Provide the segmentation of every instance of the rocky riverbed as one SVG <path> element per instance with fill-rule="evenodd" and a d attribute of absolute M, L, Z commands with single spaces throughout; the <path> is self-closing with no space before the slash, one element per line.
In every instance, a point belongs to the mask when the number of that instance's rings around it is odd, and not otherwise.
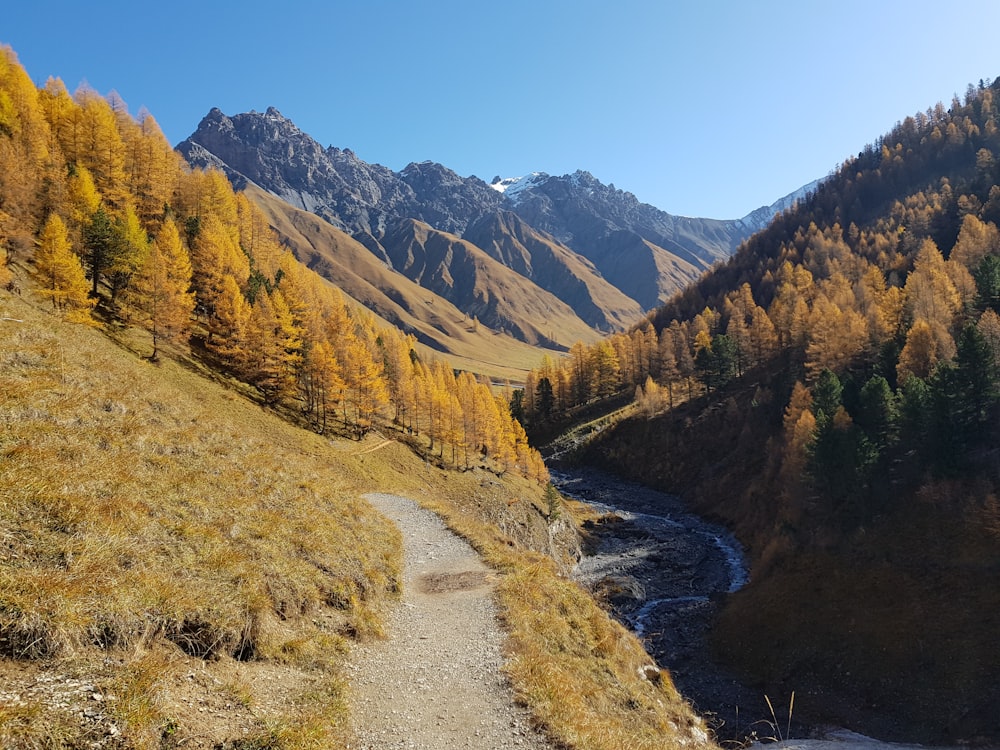
<path fill-rule="evenodd" d="M 573 571 L 576 578 L 592 589 L 620 620 L 645 640 L 648 649 L 661 666 L 668 668 L 679 690 L 715 729 L 720 740 L 778 736 L 775 729 L 763 721 L 772 717 L 761 690 L 745 685 L 713 659 L 707 642 L 714 616 L 725 596 L 747 583 L 748 572 L 740 546 L 727 531 L 691 513 L 678 498 L 595 471 L 574 469 L 552 470 L 552 481 L 564 495 L 586 502 L 603 515 L 586 525 L 585 554 Z M 788 697 L 770 696 L 784 734 Z M 792 727 L 797 736 L 803 736 L 804 727 Z"/>

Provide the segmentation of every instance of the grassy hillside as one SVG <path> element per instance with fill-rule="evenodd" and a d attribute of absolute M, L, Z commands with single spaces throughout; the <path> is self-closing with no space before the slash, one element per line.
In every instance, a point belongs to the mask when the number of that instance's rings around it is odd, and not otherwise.
<path fill-rule="evenodd" d="M 369 478 L 362 462 L 319 437 L 290 426 L 240 396 L 199 375 L 192 361 L 148 363 L 129 351 L 129 332 L 118 347 L 96 330 L 59 322 L 19 299 L 4 295 L 0 358 L 0 412 L 4 426 L 0 439 L 3 543 L 0 561 L 0 681 L 7 696 L 0 709 L 0 735 L 3 746 L 61 746 L 116 729 L 130 746 L 151 747 L 161 738 L 278 738 L 292 746 L 309 733 L 334 746 L 341 738 L 342 687 L 335 666 L 349 639 L 379 634 L 379 612 L 398 586 L 400 551 L 395 529 L 358 499 L 357 487 Z M 63 690 L 69 679 L 91 686 L 91 692 Z M 82 723 L 76 714 L 88 706 L 99 710 Z M 272 674 L 287 690 L 266 687 Z"/>
<path fill-rule="evenodd" d="M 447 472 L 431 466 L 402 445 L 373 436 L 366 442 L 331 440 L 292 426 L 247 397 L 249 390 L 175 349 L 154 364 L 145 359 L 149 334 L 117 326 L 112 333 L 61 321 L 36 303 L 27 278 L 17 274 L 23 297 L 0 290 L 0 471 L 3 541 L 0 556 L 0 745 L 18 748 L 79 746 L 102 741 L 121 748 L 215 747 L 332 748 L 345 746 L 345 684 L 338 664 L 354 639 L 379 637 L 382 613 L 398 589 L 399 535 L 359 497 L 376 489 L 407 494 L 437 509 L 505 574 L 498 595 L 511 638 L 511 674 L 516 690 L 553 737 L 573 748 L 660 747 L 665 736 L 702 738 L 700 724 L 663 674 L 651 682 L 638 667 L 650 662 L 640 644 L 559 573 L 576 536 L 567 512 L 557 521 L 536 482 L 481 471 Z"/>

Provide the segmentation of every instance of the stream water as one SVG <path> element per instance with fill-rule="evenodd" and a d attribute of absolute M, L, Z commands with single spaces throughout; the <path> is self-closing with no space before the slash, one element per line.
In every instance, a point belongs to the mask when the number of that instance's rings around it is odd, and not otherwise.
<path fill-rule="evenodd" d="M 728 531 L 691 513 L 680 499 L 591 469 L 551 469 L 552 481 L 564 495 L 587 503 L 602 514 L 597 521 L 585 524 L 585 554 L 574 570 L 574 576 L 607 602 L 615 616 L 644 640 L 652 656 L 670 671 L 677 687 L 715 730 L 720 740 L 745 737 L 754 729 L 753 724 L 771 716 L 762 692 L 745 685 L 712 658 L 707 639 L 718 607 L 722 599 L 748 582 L 748 570 L 741 547 Z M 760 726 L 757 736 L 768 736 L 770 727 Z"/>

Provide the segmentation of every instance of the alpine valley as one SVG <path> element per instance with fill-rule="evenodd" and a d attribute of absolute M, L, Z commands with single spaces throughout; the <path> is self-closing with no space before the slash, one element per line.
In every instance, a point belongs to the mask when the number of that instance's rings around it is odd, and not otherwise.
<path fill-rule="evenodd" d="M 522 178 L 494 178 L 489 184 L 475 176 L 463 177 L 437 162 L 411 163 L 399 172 L 364 161 L 348 148 L 324 147 L 273 108 L 229 116 L 213 108 L 190 137 L 176 147 L 191 165 L 223 169 L 235 186 L 251 195 L 295 255 L 351 297 L 433 349 L 469 361 L 488 373 L 501 361 L 533 367 L 542 348 L 563 352 L 576 342 L 593 343 L 606 334 L 625 330 L 720 260 L 727 259 L 742 241 L 815 187 L 816 182 L 739 220 L 677 217 L 637 200 L 633 194 L 602 183 L 584 170 L 560 177 L 537 172 Z"/>
<path fill-rule="evenodd" d="M 463 177 L 437 162 L 412 163 L 397 172 L 317 142 L 273 108 L 229 116 L 214 108 L 175 150 L 148 111 L 133 117 L 120 97 L 52 80 L 37 87 L 9 47 L 0 47 L 0 748 L 311 750 L 400 747 L 384 730 L 404 719 L 432 734 L 406 746 L 712 750 L 839 727 L 896 742 L 982 747 L 1000 743 L 1000 81 L 982 81 L 951 101 L 905 118 L 826 177 L 738 220 L 687 218 L 666 213 L 589 174 Z M 495 714 L 433 702 L 429 677 L 443 677 L 449 699 L 468 696 L 449 679 L 461 673 L 490 695 Z M 469 560 L 413 574 L 452 543 L 439 521 L 470 542 Z M 392 655 L 349 662 L 361 643 L 393 643 Z M 459 641 L 490 648 L 458 658 L 446 647 Z M 388 515 L 415 502 L 440 517 Z M 372 684 L 377 698 L 359 709 L 360 684 Z M 437 607 L 410 613 L 414 591 Z M 393 628 L 401 611 L 418 629 Z M 455 724 L 477 738 L 456 744 Z M 480 726 L 505 737 L 486 743 Z"/>

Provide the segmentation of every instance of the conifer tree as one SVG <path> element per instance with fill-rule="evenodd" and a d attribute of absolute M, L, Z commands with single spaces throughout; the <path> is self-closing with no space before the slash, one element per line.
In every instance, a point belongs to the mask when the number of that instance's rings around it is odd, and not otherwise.
<path fill-rule="evenodd" d="M 159 345 L 163 340 L 181 344 L 187 341 L 191 328 L 191 318 L 195 303 L 194 295 L 190 288 L 192 270 L 188 255 L 181 241 L 179 232 L 174 221 L 168 219 L 162 226 L 137 274 L 134 297 L 136 306 L 143 314 L 139 321 L 152 335 L 153 350 L 150 358 L 156 361 Z"/>
<path fill-rule="evenodd" d="M 270 295 L 262 290 L 252 304 L 247 331 L 247 359 L 246 370 L 248 379 L 261 390 L 268 402 L 275 403 L 290 398 L 294 395 L 298 370 L 302 361 L 301 351 L 302 345 L 301 330 L 296 326 L 280 291 L 276 289 Z"/>
<path fill-rule="evenodd" d="M 811 392 L 799 381 L 795 382 L 789 403 L 785 409 L 783 423 L 785 445 L 782 464 L 782 470 L 787 478 L 792 481 L 798 481 L 805 468 L 808 456 L 807 449 L 813 440 L 816 427 L 816 420 L 812 411 L 813 398 Z"/>
<path fill-rule="evenodd" d="M 113 251 L 107 260 L 106 274 L 110 285 L 112 303 L 116 302 L 120 293 L 127 288 L 136 272 L 147 257 L 149 240 L 148 236 L 133 208 L 129 205 L 114 219 L 114 228 L 115 240 L 112 246 Z"/>
<path fill-rule="evenodd" d="M 33 232 L 46 212 L 46 193 L 50 193 L 50 185 L 55 182 L 53 153 L 50 147 L 51 134 L 44 116 L 37 89 L 17 60 L 15 53 L 8 46 L 0 46 L 0 193 L 2 210 L 19 228 Z M 49 204 L 48 211 L 59 207 Z"/>
<path fill-rule="evenodd" d="M 342 363 L 343 375 L 346 386 L 346 397 L 344 401 L 345 422 L 352 421 L 359 439 L 371 429 L 378 413 L 388 402 L 388 390 L 382 374 L 381 363 L 376 361 L 362 337 L 350 330 L 337 343 L 337 358 Z M 349 417 L 348 408 L 352 412 Z"/>
<path fill-rule="evenodd" d="M 78 121 L 74 126 L 76 145 L 76 159 L 90 170 L 93 175 L 95 184 L 111 210 L 124 210 L 130 199 L 126 188 L 127 184 L 125 172 L 125 147 L 118 128 L 116 115 L 107 101 L 90 88 L 82 86 L 73 96 L 79 107 L 77 111 Z"/>
<path fill-rule="evenodd" d="M 318 431 L 322 434 L 326 431 L 329 417 L 336 414 L 336 406 L 342 399 L 345 386 L 341 367 L 330 344 L 324 340 L 314 342 L 306 351 L 303 363 L 303 380 L 310 412 L 314 414 Z"/>
<path fill-rule="evenodd" d="M 83 269 L 77 256 L 72 252 L 65 224 L 57 214 L 50 214 L 40 236 L 35 258 L 36 269 L 40 279 L 40 293 L 52 300 L 54 308 L 64 311 L 67 319 L 76 322 L 86 322 L 90 320 L 90 311 L 93 307 L 94 301 L 87 295 L 87 284 Z"/>
<path fill-rule="evenodd" d="M 236 281 L 231 275 L 225 274 L 221 278 L 218 292 L 215 297 L 213 315 L 209 318 L 208 325 L 209 335 L 205 343 L 229 368 L 238 373 L 245 373 L 250 362 L 250 355 L 247 346 L 251 310 Z"/>
<path fill-rule="evenodd" d="M 171 147 L 153 116 L 144 109 L 140 109 L 136 122 L 129 117 L 119 118 L 119 126 L 125 145 L 125 169 L 136 212 L 145 230 L 151 233 L 155 232 L 164 215 L 164 208 L 170 202 L 181 173 L 179 156 Z"/>
<path fill-rule="evenodd" d="M 101 196 L 95 185 L 91 172 L 85 167 L 81 165 L 70 165 L 70 172 L 67 182 L 67 194 L 69 201 L 69 216 L 79 233 L 91 222 L 102 201 Z"/>
<path fill-rule="evenodd" d="M 99 286 L 105 275 L 113 257 L 117 254 L 120 237 L 110 216 L 103 206 L 99 206 L 83 230 L 83 244 L 86 252 L 85 256 L 91 281 L 91 295 L 96 299 L 99 292 Z"/>
<path fill-rule="evenodd" d="M 215 214 L 208 214 L 200 224 L 197 236 L 191 248 L 191 259 L 193 271 L 192 284 L 197 296 L 199 309 L 211 319 L 215 314 L 226 278 L 232 280 L 242 292 L 250 273 L 249 259 L 240 249 L 228 228 Z"/>

